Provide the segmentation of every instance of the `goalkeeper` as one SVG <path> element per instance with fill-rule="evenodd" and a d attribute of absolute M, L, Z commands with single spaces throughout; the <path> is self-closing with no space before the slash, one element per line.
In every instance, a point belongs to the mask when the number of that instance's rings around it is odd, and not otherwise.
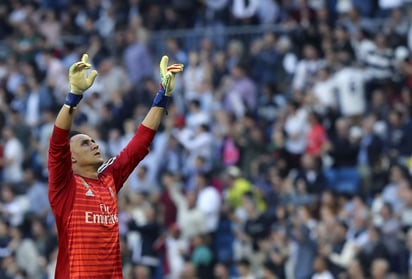
<path fill-rule="evenodd" d="M 161 83 L 160 89 L 155 97 L 151 108 L 128 145 L 116 156 L 104 162 L 94 139 L 87 135 L 70 131 L 77 106 L 82 99 L 82 95 L 93 83 L 98 73 L 94 70 L 87 76 L 86 71 L 92 67 L 88 62 L 88 57 L 85 53 L 79 62 L 74 63 L 69 70 L 70 93 L 66 97 L 65 103 L 58 114 L 50 141 L 48 165 L 49 175 L 49 199 L 56 221 L 59 249 L 55 274 L 55 279 L 78 278 L 90 278 L 109 279 L 122 278 L 122 266 L 120 254 L 118 219 L 117 194 L 133 169 L 148 154 L 150 146 L 172 93 L 176 74 L 183 71 L 183 64 L 177 64 L 167 67 L 168 59 L 166 55 L 161 59 L 160 66 Z"/>

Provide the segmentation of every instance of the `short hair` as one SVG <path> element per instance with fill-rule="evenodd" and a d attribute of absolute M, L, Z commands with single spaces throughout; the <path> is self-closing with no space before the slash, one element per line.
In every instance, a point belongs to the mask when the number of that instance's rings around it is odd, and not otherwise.
<path fill-rule="evenodd" d="M 72 130 L 74 131 L 70 131 L 69 134 L 69 139 L 70 139 L 75 136 L 79 134 L 83 134 L 82 133 L 76 130 Z"/>

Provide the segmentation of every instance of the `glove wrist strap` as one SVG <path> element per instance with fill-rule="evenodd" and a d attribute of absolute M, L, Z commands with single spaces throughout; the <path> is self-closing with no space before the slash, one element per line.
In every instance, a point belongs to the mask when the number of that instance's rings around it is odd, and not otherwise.
<path fill-rule="evenodd" d="M 76 107 L 80 101 L 83 97 L 83 95 L 81 94 L 74 94 L 70 92 L 66 95 L 65 103 L 63 103 L 71 108 L 72 108 Z"/>
<path fill-rule="evenodd" d="M 160 90 L 157 93 L 153 101 L 152 106 L 153 107 L 159 107 L 166 108 L 171 97 L 165 95 L 165 89 L 161 86 Z"/>

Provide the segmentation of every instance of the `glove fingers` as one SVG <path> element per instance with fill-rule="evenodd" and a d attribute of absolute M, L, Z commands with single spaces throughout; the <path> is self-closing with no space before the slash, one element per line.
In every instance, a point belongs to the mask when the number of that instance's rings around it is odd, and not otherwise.
<path fill-rule="evenodd" d="M 85 64 L 84 62 L 80 61 L 75 63 L 70 67 L 69 72 L 71 74 L 75 74 L 73 73 L 79 72 L 85 69 L 90 69 L 91 67 L 91 65 L 89 64 Z"/>
<path fill-rule="evenodd" d="M 184 65 L 182 64 L 174 64 L 172 65 L 168 67 L 167 66 L 167 71 L 169 71 L 173 73 L 178 73 L 183 71 Z"/>
<path fill-rule="evenodd" d="M 167 68 L 168 60 L 169 60 L 168 56 L 164 55 L 166 56 L 163 56 L 160 62 L 160 74 L 162 78 L 166 76 L 167 72 Z"/>
<path fill-rule="evenodd" d="M 71 65 L 71 66 L 69 70 L 70 74 L 72 74 L 77 71 L 79 66 L 82 62 L 78 61 L 80 62 L 77 62 Z"/>
<path fill-rule="evenodd" d="M 165 77 L 164 75 L 162 84 L 164 89 L 165 89 L 166 93 L 171 90 L 169 90 L 171 80 L 173 76 L 174 75 L 170 72 L 166 72 Z"/>
<path fill-rule="evenodd" d="M 99 73 L 95 70 L 92 70 L 87 78 L 87 82 L 89 86 L 91 86 L 96 78 L 98 74 Z"/>
<path fill-rule="evenodd" d="M 180 69 L 184 67 L 184 65 L 182 64 L 173 64 L 167 67 L 168 70 L 175 68 L 179 68 Z"/>
<path fill-rule="evenodd" d="M 173 74 L 171 74 L 171 77 L 169 81 L 168 88 L 167 92 L 166 93 L 167 96 L 170 96 L 174 88 L 175 84 L 175 75 Z"/>
<path fill-rule="evenodd" d="M 85 63 L 83 64 L 88 64 L 88 54 L 83 54 L 81 60 L 81 62 Z"/>

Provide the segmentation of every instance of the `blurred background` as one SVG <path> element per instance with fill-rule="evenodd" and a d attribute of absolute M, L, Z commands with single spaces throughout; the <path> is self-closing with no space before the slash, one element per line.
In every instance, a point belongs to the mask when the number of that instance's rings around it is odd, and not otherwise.
<path fill-rule="evenodd" d="M 412 278 L 412 121 L 412 59 L 412 1 L 408 0 L 115 0 L 0 0 L 0 279 L 53 279 L 57 249 L 55 224 L 47 199 L 47 151 L 54 120 L 69 88 L 67 74 L 69 66 L 87 52 L 99 75 L 93 87 L 88 90 L 77 112 L 74 128 L 90 135 L 97 141 L 106 158 L 116 155 L 126 144 L 145 115 L 159 86 L 158 62 L 163 54 L 168 55 L 172 63 L 185 63 L 185 72 L 177 77 L 173 100 L 154 141 L 151 152 L 133 172 L 119 196 L 119 222 L 125 279 L 213 279 L 283 279 L 364 279 Z"/>

